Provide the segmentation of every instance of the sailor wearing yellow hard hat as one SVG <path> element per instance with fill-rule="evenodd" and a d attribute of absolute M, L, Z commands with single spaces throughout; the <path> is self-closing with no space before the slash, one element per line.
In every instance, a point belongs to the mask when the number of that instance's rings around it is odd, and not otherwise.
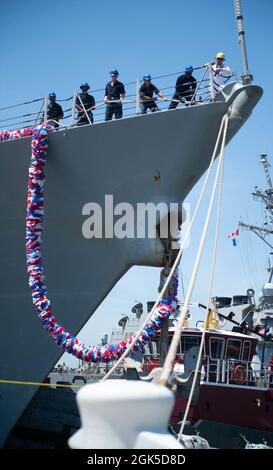
<path fill-rule="evenodd" d="M 210 83 L 209 87 L 212 99 L 214 99 L 218 92 L 224 87 L 227 82 L 231 77 L 233 75 L 231 69 L 227 66 L 224 65 L 225 58 L 225 54 L 222 52 L 218 52 L 215 57 L 215 61 L 212 62 L 208 65 L 210 69 Z"/>
<path fill-rule="evenodd" d="M 216 58 L 215 56 L 216 60 L 220 59 L 218 60 L 224 61 L 225 59 L 225 54 L 223 52 L 219 52 L 218 54 L 217 52 Z"/>

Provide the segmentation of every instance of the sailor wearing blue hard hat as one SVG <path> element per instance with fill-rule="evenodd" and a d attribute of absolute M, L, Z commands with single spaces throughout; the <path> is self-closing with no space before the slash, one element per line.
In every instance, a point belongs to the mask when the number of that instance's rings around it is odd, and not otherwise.
<path fill-rule="evenodd" d="M 143 81 L 151 81 L 152 78 L 150 74 L 145 74 L 143 77 Z"/>
<path fill-rule="evenodd" d="M 194 99 L 195 92 L 197 83 L 196 79 L 192 75 L 194 69 L 192 65 L 187 65 L 184 70 L 184 74 L 183 74 L 177 78 L 175 90 L 172 100 L 170 104 L 169 109 L 174 109 L 178 106 L 179 102 L 184 103 L 186 106 L 191 105 L 196 103 Z"/>
<path fill-rule="evenodd" d="M 114 115 L 116 120 L 122 118 L 123 113 L 122 106 L 122 101 L 125 96 L 125 88 L 122 82 L 118 81 L 117 77 L 120 75 L 117 69 L 112 69 L 109 73 L 112 79 L 106 84 L 105 91 L 104 101 L 106 105 L 105 121 L 111 120 Z"/>
<path fill-rule="evenodd" d="M 109 72 L 112 78 L 112 75 L 114 77 L 118 77 L 119 75 L 118 70 L 117 69 L 113 69 Z"/>
<path fill-rule="evenodd" d="M 96 106 L 94 97 L 87 92 L 90 88 L 89 84 L 87 82 L 83 82 L 80 86 L 81 91 L 82 92 L 77 95 L 76 102 L 76 109 L 78 110 L 77 121 L 77 126 L 93 123 L 94 119 L 92 111 L 95 107 Z"/>
<path fill-rule="evenodd" d="M 80 86 L 80 90 L 81 89 L 85 91 L 88 91 L 86 90 L 90 89 L 90 87 L 88 83 L 87 82 L 83 82 Z"/>
<path fill-rule="evenodd" d="M 47 113 L 46 111 L 47 119 L 47 123 L 57 128 L 59 127 L 59 120 L 63 118 L 64 115 L 62 107 L 57 103 L 56 102 L 56 93 L 52 91 L 48 93 L 48 95 L 49 101 L 47 105 Z M 44 122 L 44 112 L 42 116 L 41 122 Z"/>
<path fill-rule="evenodd" d="M 152 110 L 151 111 L 151 112 L 155 112 L 159 110 L 159 109 L 155 102 L 155 97 L 153 97 L 154 93 L 161 98 L 166 101 L 167 99 L 165 95 L 161 93 L 155 85 L 151 83 L 152 78 L 150 74 L 146 73 L 143 77 L 143 83 L 140 88 L 139 91 L 140 102 L 141 112 L 142 114 L 146 114 L 148 109 Z"/>

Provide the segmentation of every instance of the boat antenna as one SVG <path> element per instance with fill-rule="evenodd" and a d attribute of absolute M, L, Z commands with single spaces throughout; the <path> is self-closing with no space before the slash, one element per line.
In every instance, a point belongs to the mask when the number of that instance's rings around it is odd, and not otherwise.
<path fill-rule="evenodd" d="M 249 72 L 248 65 L 245 37 L 244 24 L 241 5 L 241 0 L 234 0 L 234 6 L 237 25 L 238 33 L 238 41 L 240 45 L 242 54 L 243 70 L 243 74 L 241 77 L 242 81 L 244 85 L 252 83 L 253 77 Z"/>

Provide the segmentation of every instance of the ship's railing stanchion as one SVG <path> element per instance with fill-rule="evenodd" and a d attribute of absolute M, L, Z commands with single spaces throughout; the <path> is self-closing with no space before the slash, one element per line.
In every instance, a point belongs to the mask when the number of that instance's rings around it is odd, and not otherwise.
<path fill-rule="evenodd" d="M 221 382 L 224 383 L 225 383 L 226 377 L 226 362 L 224 359 L 222 362 L 222 371 Z"/>
<path fill-rule="evenodd" d="M 209 71 L 210 81 L 210 91 L 209 89 L 211 96 L 211 97 L 214 101 L 215 97 L 216 93 L 215 94 L 214 86 L 213 73 L 212 69 L 212 65 L 210 62 L 207 66 Z"/>
<path fill-rule="evenodd" d="M 140 82 L 138 77 L 137 76 L 136 83 L 136 115 L 139 115 L 140 113 L 140 99 L 139 94 Z"/>
<path fill-rule="evenodd" d="M 74 126 L 75 120 L 76 103 L 77 93 L 78 92 L 74 91 L 73 96 L 72 107 L 71 122 L 71 126 Z"/>
<path fill-rule="evenodd" d="M 194 93 L 191 99 L 190 104 L 191 105 L 194 100 L 195 102 L 195 98 L 197 97 L 197 94 L 201 84 L 202 84 L 204 79 L 207 72 L 207 68 L 206 67 L 202 76 L 201 80 L 198 81 L 198 84 Z"/>
<path fill-rule="evenodd" d="M 44 122 L 46 125 L 47 121 L 47 110 L 48 100 L 47 96 L 45 96 L 44 101 Z"/>
<path fill-rule="evenodd" d="M 217 362 L 216 377 L 216 383 L 219 383 L 220 381 L 220 360 L 218 357 Z"/>
<path fill-rule="evenodd" d="M 43 105 L 43 99 L 41 105 L 39 112 L 38 111 L 37 116 L 34 123 L 34 128 L 37 124 L 39 119 L 40 114 L 42 113 Z M 42 117 L 41 115 L 40 121 L 41 123 Z"/>
<path fill-rule="evenodd" d="M 246 362 L 246 382 L 248 383 L 250 381 L 249 372 L 249 364 L 250 363 Z"/>

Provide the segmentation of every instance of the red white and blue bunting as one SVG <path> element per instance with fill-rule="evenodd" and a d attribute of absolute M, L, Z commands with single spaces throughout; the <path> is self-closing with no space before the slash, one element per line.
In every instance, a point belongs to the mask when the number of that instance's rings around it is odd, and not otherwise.
<path fill-rule="evenodd" d="M 41 251 L 44 211 L 44 189 L 45 177 L 44 170 L 48 145 L 48 133 L 54 128 L 43 124 L 34 129 L 23 129 L 19 131 L 5 131 L 0 134 L 0 141 L 11 140 L 32 135 L 32 155 L 29 170 L 29 178 L 27 196 L 26 235 L 26 247 L 27 267 L 33 302 L 37 310 L 38 316 L 44 327 L 57 344 L 61 346 L 65 351 L 87 362 L 107 362 L 117 360 L 132 342 L 132 336 L 116 345 L 94 346 L 86 346 L 63 328 L 56 320 L 52 314 L 51 304 L 47 296 L 47 288 L 44 282 L 45 278 Z M 140 349 L 148 342 L 152 340 L 161 327 L 163 321 L 169 317 L 172 312 L 176 310 L 177 304 L 178 272 L 176 271 L 171 281 L 172 288 L 170 297 L 163 297 L 150 320 L 133 347 L 133 351 Z"/>
<path fill-rule="evenodd" d="M 9 131 L 0 131 L 0 142 L 12 140 L 15 140 L 19 138 L 26 137 L 30 137 L 33 133 L 34 129 L 26 128 L 25 129 Z"/>

